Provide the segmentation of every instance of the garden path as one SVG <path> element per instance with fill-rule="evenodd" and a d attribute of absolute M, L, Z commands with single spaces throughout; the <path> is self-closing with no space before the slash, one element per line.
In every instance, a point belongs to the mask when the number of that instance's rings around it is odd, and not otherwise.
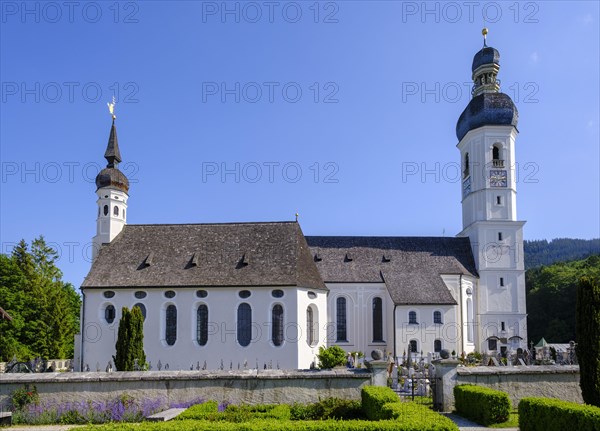
<path fill-rule="evenodd" d="M 519 431 L 519 428 L 504 428 L 500 429 L 494 428 L 489 428 L 470 421 L 464 418 L 451 413 L 443 414 L 456 423 L 461 431 L 485 431 L 489 430 L 500 431 Z"/>

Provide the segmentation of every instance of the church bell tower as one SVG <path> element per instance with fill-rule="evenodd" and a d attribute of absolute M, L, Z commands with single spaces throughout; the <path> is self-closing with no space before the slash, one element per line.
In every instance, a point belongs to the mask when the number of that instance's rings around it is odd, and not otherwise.
<path fill-rule="evenodd" d="M 518 221 L 516 207 L 517 187 L 515 148 L 517 133 L 518 111 L 510 97 L 500 91 L 500 82 L 497 78 L 500 66 L 500 53 L 486 44 L 487 29 L 483 29 L 484 47 L 475 54 L 472 65 L 473 97 L 459 118 L 456 129 L 462 169 L 462 206 L 463 230 L 458 236 L 469 236 L 479 276 L 476 313 L 479 326 L 477 331 L 476 350 L 484 352 L 505 352 L 527 347 L 524 256 L 523 251 L 523 221 Z"/>
<path fill-rule="evenodd" d="M 126 213 L 128 197 L 129 182 L 126 176 L 118 169 L 118 164 L 122 161 L 118 143 L 117 134 L 115 123 L 116 117 L 114 114 L 114 99 L 113 103 L 108 105 L 112 118 L 112 123 L 107 148 L 104 156 L 108 162 L 107 167 L 102 170 L 97 176 L 95 181 L 97 188 L 96 193 L 98 197 L 97 204 L 98 208 L 97 217 L 97 229 L 96 234 L 93 239 L 93 248 L 92 263 L 100 251 L 102 244 L 110 243 L 121 231 L 126 223 Z"/>

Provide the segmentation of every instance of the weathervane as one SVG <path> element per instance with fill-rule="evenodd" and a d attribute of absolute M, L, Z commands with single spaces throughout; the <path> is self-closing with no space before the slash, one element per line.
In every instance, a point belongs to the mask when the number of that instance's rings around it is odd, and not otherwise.
<path fill-rule="evenodd" d="M 488 33 L 488 29 L 489 28 L 485 27 L 482 29 L 482 33 L 484 40 L 484 47 L 487 47 L 486 38 Z"/>
<path fill-rule="evenodd" d="M 114 110 L 116 103 L 115 97 L 113 94 L 112 103 L 107 103 L 108 108 L 114 122 L 115 118 L 116 120 L 116 115 L 114 114 Z"/>

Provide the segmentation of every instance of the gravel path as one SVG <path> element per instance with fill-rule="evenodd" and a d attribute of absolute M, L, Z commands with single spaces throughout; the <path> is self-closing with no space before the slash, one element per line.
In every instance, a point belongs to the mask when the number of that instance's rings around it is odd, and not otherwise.
<path fill-rule="evenodd" d="M 519 431 L 519 428 L 504 428 L 500 429 L 494 428 L 489 428 L 470 421 L 464 418 L 451 413 L 445 414 L 444 415 L 456 423 L 461 431 L 485 431 L 489 430 L 500 431 Z"/>

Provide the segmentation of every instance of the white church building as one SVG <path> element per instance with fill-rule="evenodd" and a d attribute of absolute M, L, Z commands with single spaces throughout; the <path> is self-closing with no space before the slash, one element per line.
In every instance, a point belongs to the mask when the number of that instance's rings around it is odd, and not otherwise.
<path fill-rule="evenodd" d="M 105 155 L 109 165 L 96 176 L 98 214 L 92 266 L 82 285 L 83 300 L 80 337 L 76 341 L 76 369 L 106 367 L 114 354 L 121 308 L 139 306 L 144 316 L 144 349 L 155 370 L 159 361 L 170 369 L 260 367 L 309 368 L 315 360 L 320 346 L 338 345 L 348 352 L 364 352 L 367 359 L 375 348 L 399 358 L 409 350 L 417 354 L 442 351 L 503 353 L 527 347 L 526 313 L 522 221 L 517 220 L 516 205 L 515 148 L 518 112 L 510 97 L 499 91 L 499 51 L 485 45 L 474 57 L 472 67 L 473 97 L 458 120 L 456 131 L 463 173 L 462 192 L 463 230 L 455 237 L 306 236 L 297 221 L 205 224 L 166 224 L 128 225 L 126 221 L 130 182 L 118 167 L 121 158 L 114 118 Z"/>

